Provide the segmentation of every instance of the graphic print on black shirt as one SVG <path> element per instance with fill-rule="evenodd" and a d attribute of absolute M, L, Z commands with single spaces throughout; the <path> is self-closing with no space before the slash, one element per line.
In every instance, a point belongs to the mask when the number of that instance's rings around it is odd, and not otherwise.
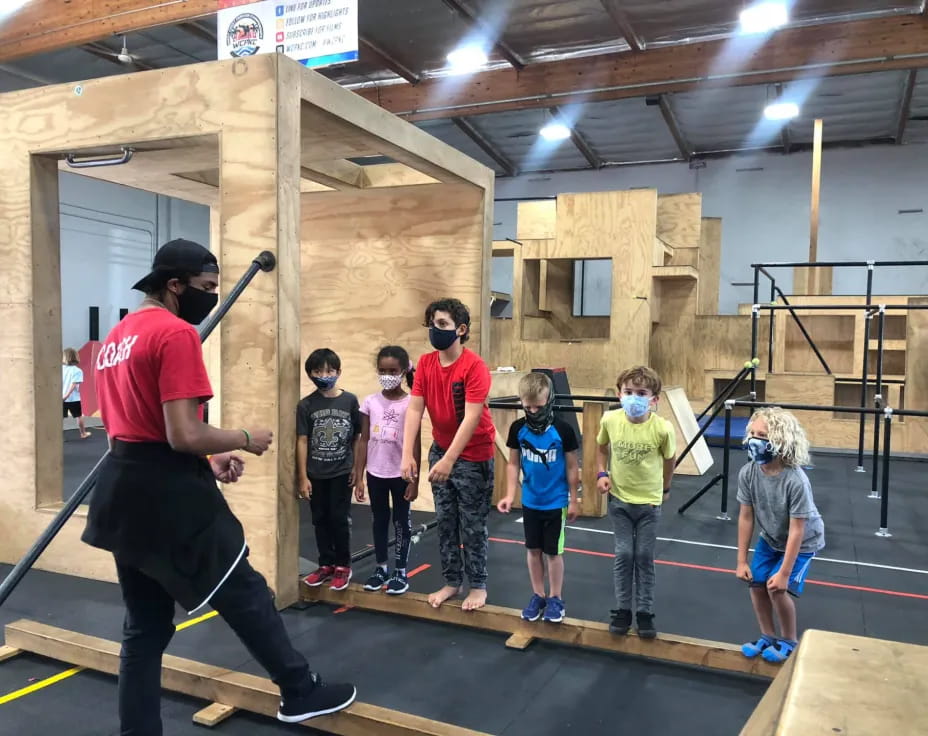
<path fill-rule="evenodd" d="M 300 400 L 297 411 L 297 434 L 308 438 L 307 466 L 306 473 L 311 478 L 326 479 L 349 473 L 354 465 L 353 444 L 355 436 L 360 432 L 360 413 L 357 398 L 349 392 L 343 392 L 337 397 L 327 398 L 316 392 Z"/>
<path fill-rule="evenodd" d="M 458 381 L 451 384 L 452 397 L 454 406 L 455 414 L 459 424 L 463 422 L 465 415 L 465 385 L 463 381 Z"/>

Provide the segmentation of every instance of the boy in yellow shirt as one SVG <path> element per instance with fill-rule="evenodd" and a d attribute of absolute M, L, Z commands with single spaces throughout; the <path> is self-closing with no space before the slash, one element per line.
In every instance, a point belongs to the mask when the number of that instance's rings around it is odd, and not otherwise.
<path fill-rule="evenodd" d="M 655 413 L 662 383 L 657 373 L 645 366 L 637 366 L 621 372 L 616 383 L 623 409 L 608 412 L 603 416 L 597 438 L 597 487 L 602 494 L 610 493 L 609 512 L 615 535 L 614 585 L 618 609 L 611 612 L 610 632 L 626 635 L 632 623 L 632 588 L 635 581 L 637 633 L 642 638 L 656 638 L 653 607 L 654 571 L 654 550 L 662 503 L 668 497 L 674 469 L 675 431 L 673 426 Z"/>

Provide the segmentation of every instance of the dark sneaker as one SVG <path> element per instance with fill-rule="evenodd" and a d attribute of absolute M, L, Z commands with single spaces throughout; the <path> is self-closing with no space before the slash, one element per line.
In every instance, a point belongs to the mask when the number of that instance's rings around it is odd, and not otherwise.
<path fill-rule="evenodd" d="M 335 569 L 331 584 L 330 589 L 334 591 L 340 591 L 345 589 L 348 587 L 352 574 L 351 568 L 343 566 L 336 566 Z"/>
<path fill-rule="evenodd" d="M 315 571 L 310 574 L 303 579 L 304 584 L 310 587 L 317 587 L 331 579 L 335 571 L 334 566 L 325 565 L 320 567 Z"/>
<path fill-rule="evenodd" d="M 399 571 L 395 571 L 387 583 L 386 593 L 389 595 L 400 595 L 406 592 L 409 588 L 406 574 Z"/>
<path fill-rule="evenodd" d="M 565 612 L 565 607 L 563 601 L 557 597 L 549 597 L 546 602 L 543 620 L 546 622 L 559 623 L 563 620 Z"/>
<path fill-rule="evenodd" d="M 609 627 L 610 632 L 620 635 L 626 635 L 632 623 L 632 612 L 628 609 L 620 609 L 616 610 L 611 610 L 612 618 Z"/>
<path fill-rule="evenodd" d="M 534 593 L 527 607 L 523 610 L 521 615 L 524 620 L 531 621 L 537 621 L 541 616 L 546 606 L 546 599 L 543 597 Z"/>
<path fill-rule="evenodd" d="M 354 686 L 349 684 L 325 684 L 317 673 L 312 673 L 314 687 L 308 694 L 300 696 L 282 697 L 276 719 L 289 723 L 298 723 L 316 717 L 336 712 L 345 708 L 352 704 L 356 697 L 356 690 Z"/>
<path fill-rule="evenodd" d="M 364 590 L 369 591 L 377 591 L 381 590 L 388 580 L 388 574 L 385 568 L 378 566 L 372 574 L 363 585 Z"/>
<path fill-rule="evenodd" d="M 654 615 L 650 613 L 638 612 L 636 616 L 637 629 L 637 633 L 640 638 L 647 639 L 653 639 L 658 635 L 654 623 Z"/>

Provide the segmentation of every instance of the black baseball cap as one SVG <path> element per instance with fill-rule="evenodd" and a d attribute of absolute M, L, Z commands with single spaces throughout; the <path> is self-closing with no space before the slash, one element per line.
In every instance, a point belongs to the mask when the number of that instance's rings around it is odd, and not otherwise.
<path fill-rule="evenodd" d="M 184 239 L 174 239 L 164 244 L 157 252 L 154 258 L 151 272 L 136 283 L 132 288 L 141 291 L 149 291 L 161 287 L 166 280 L 175 277 L 171 274 L 182 272 L 194 274 L 199 274 L 204 272 L 215 273 L 219 272 L 217 259 L 208 249 L 196 242 Z"/>

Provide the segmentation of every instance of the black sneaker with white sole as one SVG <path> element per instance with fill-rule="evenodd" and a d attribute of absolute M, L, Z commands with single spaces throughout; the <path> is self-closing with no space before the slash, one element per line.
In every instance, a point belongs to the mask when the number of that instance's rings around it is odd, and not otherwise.
<path fill-rule="evenodd" d="M 278 720 L 289 723 L 298 723 L 316 717 L 336 712 L 346 708 L 352 704 L 356 697 L 356 688 L 350 684 L 325 684 L 317 673 L 311 674 L 315 686 L 307 695 L 282 697 L 277 715 Z"/>
<path fill-rule="evenodd" d="M 389 576 L 386 568 L 379 566 L 378 565 L 373 574 L 368 578 L 363 587 L 365 591 L 380 591 L 387 582 L 389 578 Z"/>
<path fill-rule="evenodd" d="M 398 570 L 397 569 L 387 583 L 386 592 L 389 595 L 400 595 L 406 592 L 409 588 L 408 580 L 406 574 Z"/>

